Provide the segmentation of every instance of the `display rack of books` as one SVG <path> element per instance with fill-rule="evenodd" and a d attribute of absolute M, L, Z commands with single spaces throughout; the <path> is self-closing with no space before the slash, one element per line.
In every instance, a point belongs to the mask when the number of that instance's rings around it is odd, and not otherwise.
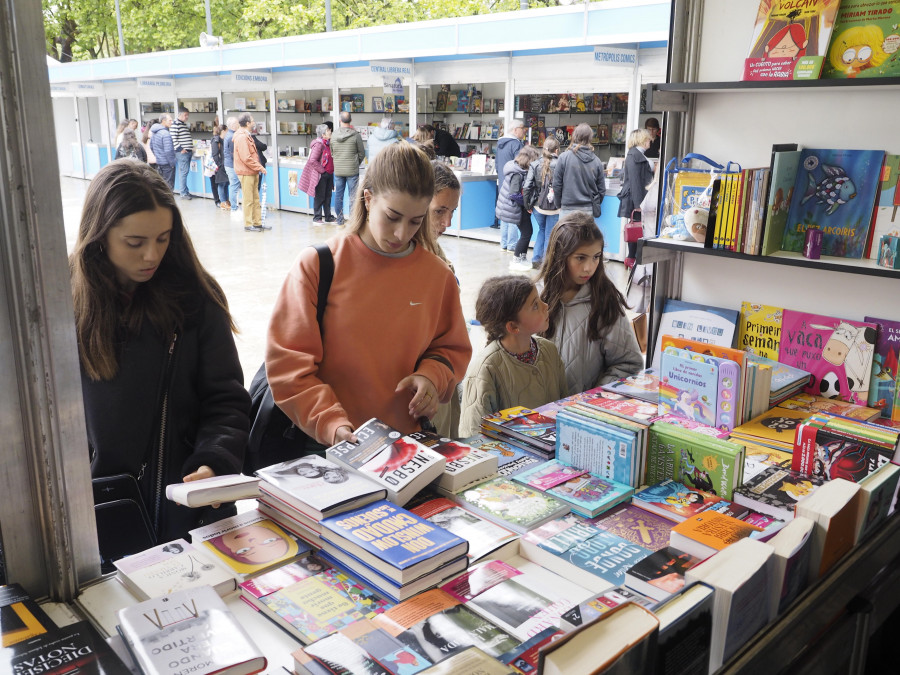
<path fill-rule="evenodd" d="M 151 102 L 147 101 L 140 101 L 140 125 L 143 127 L 151 121 L 160 117 L 162 113 L 169 113 L 174 115 L 174 104 L 170 101 L 155 101 Z"/>
<path fill-rule="evenodd" d="M 432 124 L 445 130 L 459 142 L 461 150 L 465 153 L 479 152 L 494 153 L 494 144 L 503 134 L 504 129 L 502 117 L 505 103 L 504 94 L 504 83 L 497 82 L 487 83 L 459 83 L 432 85 L 423 92 L 427 102 L 425 118 Z"/>
<path fill-rule="evenodd" d="M 404 85 L 402 93 L 385 94 L 383 87 L 370 87 L 340 88 L 335 107 L 340 112 L 349 112 L 352 117 L 352 124 L 359 133 L 365 143 L 368 139 L 369 135 L 379 124 L 384 117 L 393 119 L 395 129 L 402 137 L 409 138 L 412 134 L 409 125 L 410 102 L 409 87 Z"/>
<path fill-rule="evenodd" d="M 655 263 L 649 342 L 656 345 L 671 324 L 666 307 L 674 300 L 730 310 L 736 314 L 735 346 L 764 356 L 741 374 L 761 375 L 782 365 L 807 369 L 812 375 L 802 390 L 779 400 L 773 373 L 769 406 L 779 406 L 736 427 L 731 440 L 745 447 L 743 504 L 779 506 L 815 522 L 810 537 L 820 549 L 812 558 L 815 576 L 828 569 L 772 623 L 751 637 L 742 649 L 722 651 L 722 673 L 801 672 L 862 672 L 871 637 L 900 606 L 896 572 L 900 546 L 900 523 L 895 515 L 867 530 L 866 514 L 873 514 L 872 498 L 882 481 L 891 480 L 897 469 L 878 460 L 878 449 L 885 451 L 898 420 L 895 356 L 885 337 L 891 335 L 900 270 L 890 255 L 896 223 L 891 224 L 897 187 L 898 137 L 877 133 L 894 125 L 891 109 L 900 81 L 878 65 L 841 79 L 820 79 L 815 65 L 829 39 L 831 20 L 815 20 L 818 32 L 809 36 L 802 78 L 777 68 L 797 65 L 790 58 L 754 57 L 751 47 L 760 35 L 783 37 L 811 20 L 794 14 L 778 31 L 773 13 L 782 3 L 741 0 L 726 8 L 714 2 L 692 0 L 674 5 L 669 52 L 671 82 L 648 86 L 648 109 L 664 110 L 663 163 L 695 170 L 666 172 L 660 183 L 661 204 L 658 237 L 640 240 L 638 262 Z M 829 440 L 833 425 L 816 417 L 838 399 L 852 406 L 834 414 L 853 416 L 841 439 Z M 681 161 L 691 152 L 737 167 L 711 178 L 699 165 Z M 824 352 L 841 325 L 846 325 L 849 361 Z M 837 528 L 861 543 L 834 563 L 831 553 L 846 551 L 845 542 L 825 540 Z M 875 415 L 886 440 L 865 419 L 867 405 L 882 410 Z M 807 478 L 799 481 L 792 472 L 791 458 L 804 461 Z M 695 477 L 704 475 L 700 458 L 683 454 Z M 754 82 L 745 69 L 750 61 L 770 75 Z M 851 444 L 860 458 L 858 465 L 841 462 Z M 774 104 L 810 113 L 771 115 Z M 869 363 L 855 380 L 853 360 L 859 355 Z M 694 237 L 679 223 L 696 222 L 703 221 Z M 818 11 L 837 3 L 809 3 L 803 12 Z M 838 19 L 858 16 L 841 4 Z M 893 510 L 898 492 L 884 498 Z M 807 490 L 817 497 L 803 507 Z M 826 481 L 820 493 L 816 481 L 821 475 Z M 682 400 L 693 412 L 698 407 L 682 396 Z M 715 343 L 715 336 L 706 334 L 702 341 Z M 671 201 L 661 199 L 671 187 Z"/>
<path fill-rule="evenodd" d="M 213 123 L 216 117 L 220 117 L 220 123 L 222 123 L 221 117 L 218 114 L 218 100 L 214 97 L 192 97 L 188 98 L 178 98 L 178 107 L 184 106 L 189 112 L 189 124 L 191 132 L 196 133 L 212 133 Z"/>
<path fill-rule="evenodd" d="M 269 122 L 269 115 L 271 108 L 268 93 L 263 91 L 249 91 L 247 92 L 223 92 L 222 97 L 225 118 L 245 112 L 253 113 L 255 122 L 262 125 L 263 129 L 259 135 L 264 136 L 270 135 Z"/>
<path fill-rule="evenodd" d="M 540 146 L 548 135 L 555 135 L 564 150 L 569 144 L 571 135 L 577 125 L 583 123 L 589 124 L 594 132 L 592 141 L 599 156 L 606 162 L 610 156 L 624 155 L 627 135 L 626 120 L 629 98 L 628 93 L 561 93 L 557 94 L 518 94 L 515 99 L 515 110 L 523 112 L 526 127 L 530 133 L 533 144 Z"/>
<path fill-rule="evenodd" d="M 288 157 L 305 154 L 310 144 L 316 137 L 315 126 L 331 119 L 332 104 L 331 100 L 332 94 L 331 90 L 294 90 L 276 91 L 274 132 L 279 155 Z"/>

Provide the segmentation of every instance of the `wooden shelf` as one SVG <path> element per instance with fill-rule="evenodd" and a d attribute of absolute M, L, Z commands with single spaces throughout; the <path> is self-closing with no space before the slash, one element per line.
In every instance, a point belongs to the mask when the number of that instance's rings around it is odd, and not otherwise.
<path fill-rule="evenodd" d="M 638 248 L 638 261 L 645 257 L 651 262 L 659 256 L 654 253 L 644 253 L 644 249 L 656 249 L 673 253 L 686 253 L 734 259 L 757 263 L 781 265 L 860 275 L 900 279 L 900 270 L 891 269 L 878 266 L 875 260 L 867 259 L 853 259 L 824 256 L 817 260 L 807 259 L 798 253 L 781 251 L 769 256 L 759 256 L 718 249 L 705 248 L 701 243 L 696 242 L 678 241 L 657 238 L 640 240 Z"/>
<path fill-rule="evenodd" d="M 656 84 L 656 90 L 689 93 L 704 93 L 753 91 L 780 90 L 788 89 L 792 90 L 815 89 L 813 90 L 831 89 L 840 90 L 844 88 L 870 90 L 888 88 L 900 88 L 900 77 L 888 77 L 884 78 L 795 80 L 781 81 L 746 81 L 673 83 Z"/>

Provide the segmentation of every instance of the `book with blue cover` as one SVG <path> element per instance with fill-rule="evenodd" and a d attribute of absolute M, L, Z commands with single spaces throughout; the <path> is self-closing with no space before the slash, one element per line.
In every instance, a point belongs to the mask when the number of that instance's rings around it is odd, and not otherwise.
<path fill-rule="evenodd" d="M 322 539 L 347 552 L 401 585 L 416 579 L 452 560 L 465 556 L 468 549 L 467 541 L 388 501 L 382 500 L 361 508 L 324 519 L 322 523 Z"/>
<path fill-rule="evenodd" d="M 661 355 L 659 401 L 659 415 L 676 414 L 712 427 L 716 426 L 716 408 L 718 379 L 718 367 L 702 358 L 698 359 L 688 351 L 668 347 Z"/>
<path fill-rule="evenodd" d="M 686 338 L 723 347 L 732 347 L 739 320 L 739 311 L 683 301 L 670 298 L 666 300 L 660 321 L 656 344 L 653 355 L 652 366 L 659 367 L 660 362 L 662 339 L 664 335 L 680 338 Z"/>
<path fill-rule="evenodd" d="M 472 447 L 497 456 L 498 460 L 498 468 L 497 472 L 499 477 L 511 477 L 532 466 L 542 463 L 546 460 L 539 458 L 509 442 L 498 440 L 481 434 L 477 434 L 462 441 Z"/>
<path fill-rule="evenodd" d="M 582 468 L 597 476 L 634 487 L 639 480 L 639 460 L 637 451 L 636 434 L 625 429 L 564 410 L 557 415 L 557 435 L 556 458 L 565 463 Z"/>
<path fill-rule="evenodd" d="M 770 402 L 783 399 L 785 395 L 801 389 L 810 380 L 810 373 L 800 368 L 758 355 L 748 353 L 747 358 L 748 362 L 754 362 L 761 365 L 768 365 L 772 368 Z"/>
<path fill-rule="evenodd" d="M 822 255 L 860 259 L 864 253 L 868 234 L 873 218 L 873 211 L 881 180 L 881 170 L 885 153 L 881 150 L 802 149 L 781 247 L 784 251 L 802 252 L 806 230 L 812 227 L 822 230 Z"/>
<path fill-rule="evenodd" d="M 546 492 L 569 504 L 573 512 L 586 517 L 593 517 L 628 499 L 635 490 L 628 485 L 594 475 L 586 471 L 578 473 L 557 484 L 547 488 Z M 551 460 L 542 465 L 527 469 L 516 476 L 514 480 L 533 486 L 533 479 L 539 475 L 552 475 L 556 473 L 556 467 L 569 467 L 559 460 Z"/>

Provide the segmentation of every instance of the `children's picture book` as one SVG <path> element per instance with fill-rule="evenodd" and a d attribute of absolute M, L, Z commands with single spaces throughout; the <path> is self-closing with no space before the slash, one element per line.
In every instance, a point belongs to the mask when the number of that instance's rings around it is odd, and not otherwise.
<path fill-rule="evenodd" d="M 900 15 L 900 3 L 896 0 L 841 0 L 822 73 L 822 78 L 870 78 L 900 76 L 900 61 L 897 57 L 898 39 L 897 20 Z"/>
<path fill-rule="evenodd" d="M 658 406 L 659 414 L 678 414 L 709 426 L 716 426 L 717 391 L 719 378 L 716 364 L 693 358 L 689 353 L 673 348 L 666 348 L 662 355 L 660 367 L 660 393 Z"/>
<path fill-rule="evenodd" d="M 447 112 L 448 92 L 442 90 L 437 93 L 435 108 L 435 112 Z"/>
<path fill-rule="evenodd" d="M 242 597 L 269 617 L 278 625 L 305 645 L 362 619 L 369 619 L 393 607 L 392 603 L 380 597 L 356 579 L 316 556 L 312 555 L 242 584 Z"/>
<path fill-rule="evenodd" d="M 584 467 L 594 475 L 634 487 L 638 484 L 640 465 L 638 433 L 603 420 L 563 410 L 557 414 L 558 437 L 555 456 L 561 461 L 574 466 Z M 602 411 L 597 414 L 603 415 Z"/>
<path fill-rule="evenodd" d="M 360 113 L 365 111 L 364 104 L 364 94 L 357 93 L 355 94 L 351 94 L 352 107 L 351 112 L 356 112 Z"/>
<path fill-rule="evenodd" d="M 760 355 L 748 354 L 748 362 L 769 366 L 771 370 L 770 395 L 770 405 L 773 405 L 797 392 L 809 383 L 811 376 L 808 371 L 783 363 L 776 359 L 769 359 Z"/>
<path fill-rule="evenodd" d="M 303 543 L 293 534 L 262 515 L 256 510 L 241 513 L 190 531 L 191 541 L 194 545 L 209 551 L 242 579 L 250 578 L 267 570 L 293 560 L 309 551 L 309 546 Z"/>
<path fill-rule="evenodd" d="M 668 298 L 665 303 L 660 322 L 656 348 L 653 355 L 653 367 L 659 367 L 662 336 L 667 335 L 680 338 L 687 338 L 724 347 L 732 347 L 739 320 L 739 311 L 735 309 L 721 308 Z"/>
<path fill-rule="evenodd" d="M 877 333 L 877 324 L 836 318 L 786 309 L 783 314 L 782 329 L 782 338 L 779 351 L 779 361 L 802 369 L 811 373 L 811 379 L 804 391 L 863 405 L 867 402 Z"/>
<path fill-rule="evenodd" d="M 783 308 L 744 301 L 742 303 L 736 348 L 745 350 L 749 353 L 776 360 L 778 359 Z"/>
<path fill-rule="evenodd" d="M 521 534 L 548 521 L 565 515 L 571 509 L 568 505 L 551 496 L 505 478 L 498 478 L 464 491 L 458 497 L 458 502 L 491 520 Z"/>
<path fill-rule="evenodd" d="M 266 658 L 212 587 L 202 586 L 194 589 L 183 590 L 158 598 L 147 600 L 119 610 L 118 615 L 120 631 L 138 666 L 146 673 L 178 673 L 183 669 L 179 658 L 172 667 L 172 654 L 177 652 L 180 657 L 197 666 L 192 672 L 204 675 L 215 673 L 231 668 L 240 672 L 253 673 L 265 670 L 267 663 Z"/>
<path fill-rule="evenodd" d="M 868 405 L 881 409 L 881 416 L 890 420 L 894 409 L 897 405 L 894 395 L 898 378 L 898 356 L 900 356 L 900 321 L 884 319 L 866 316 L 863 321 L 876 324 L 878 328 L 872 366 L 872 373 L 869 388 Z"/>
<path fill-rule="evenodd" d="M 760 0 L 748 56 L 745 60 L 743 76 L 743 81 L 761 81 L 811 79 L 819 78 L 833 28 L 839 0 L 816 0 L 799 4 L 790 0 Z"/>
<path fill-rule="evenodd" d="M 863 256 L 873 216 L 875 201 L 880 184 L 884 152 L 880 150 L 806 149 L 802 150 L 781 248 L 786 251 L 802 252 L 807 229 L 814 227 L 822 231 L 822 255 L 857 259 Z"/>
<path fill-rule="evenodd" d="M 518 481 L 546 492 L 569 504 L 573 512 L 588 518 L 594 517 L 630 497 L 634 491 L 630 486 L 609 479 L 605 479 L 566 465 L 558 460 L 551 460 L 517 475 L 514 480 Z M 549 477 L 568 474 L 569 477 L 558 482 L 545 480 Z"/>
<path fill-rule="evenodd" d="M 384 112 L 389 113 L 395 112 L 395 105 L 394 96 L 385 94 L 383 97 L 384 108 Z"/>
<path fill-rule="evenodd" d="M 810 394 L 803 392 L 797 392 L 778 404 L 777 408 L 789 409 L 814 413 L 824 413 L 841 416 L 863 421 L 871 421 L 881 416 L 881 410 L 877 408 L 864 406 L 850 403 L 837 399 L 827 398 L 820 395 Z"/>
<path fill-rule="evenodd" d="M 383 97 L 378 96 L 376 97 L 372 97 L 372 112 L 384 112 L 385 110 Z"/>
<path fill-rule="evenodd" d="M 477 561 L 490 554 L 498 555 L 498 549 L 504 548 L 508 544 L 514 543 L 518 538 L 517 534 L 445 498 L 435 498 L 418 505 L 411 509 L 413 513 L 469 542 L 468 557 L 473 561 Z"/>
<path fill-rule="evenodd" d="M 644 369 L 633 375 L 629 375 L 601 386 L 604 390 L 645 401 L 653 404 L 658 403 L 659 389 L 659 378 L 658 369 L 653 367 Z"/>
<path fill-rule="evenodd" d="M 140 599 L 162 596 L 178 590 L 206 585 L 212 586 L 223 597 L 237 588 L 237 579 L 234 574 L 205 551 L 196 548 L 183 539 L 178 539 L 114 561 L 119 580 Z"/>
<path fill-rule="evenodd" d="M 733 430 L 731 437 L 735 442 L 742 443 L 746 441 L 790 452 L 793 448 L 794 437 L 798 427 L 810 417 L 813 413 L 779 408 L 775 408 L 740 425 Z"/>
<path fill-rule="evenodd" d="M 359 443 L 342 442 L 328 448 L 326 454 L 330 460 L 365 477 L 387 491 L 389 500 L 402 507 L 414 494 L 443 473 L 447 461 L 442 455 L 394 429 L 380 420 L 372 418 L 355 430 Z"/>
<path fill-rule="evenodd" d="M 892 154 L 886 154 L 882 170 L 878 197 L 872 224 L 866 246 L 865 257 L 871 259 L 878 260 L 880 256 L 880 244 L 883 236 L 896 231 L 900 228 L 900 224 L 897 220 L 897 212 L 900 207 L 900 162 L 900 155 Z"/>
<path fill-rule="evenodd" d="M 636 493 L 632 499 L 634 505 L 648 511 L 679 522 L 711 508 L 723 500 L 719 497 L 709 492 L 697 488 L 692 489 L 674 480 L 668 479 L 650 486 Z"/>

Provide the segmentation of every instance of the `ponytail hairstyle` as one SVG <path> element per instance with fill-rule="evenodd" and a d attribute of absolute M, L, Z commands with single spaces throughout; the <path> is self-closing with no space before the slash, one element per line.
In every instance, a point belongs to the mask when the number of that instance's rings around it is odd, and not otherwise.
<path fill-rule="evenodd" d="M 588 123 L 580 123 L 574 130 L 571 137 L 571 143 L 568 149 L 573 152 L 577 152 L 582 147 L 587 147 L 592 149 L 592 145 L 593 131 Z"/>
<path fill-rule="evenodd" d="M 110 380 L 117 374 L 122 328 L 130 335 L 138 334 L 144 321 L 149 321 L 160 336 L 171 337 L 173 329 L 183 328 L 186 315 L 198 310 L 196 297 L 213 302 L 224 311 L 234 331 L 224 292 L 198 259 L 171 190 L 160 174 L 146 163 L 127 159 L 120 159 L 109 163 L 98 172 L 88 186 L 75 245 L 69 257 L 69 263 L 79 356 L 84 371 L 92 381 Z M 125 217 L 143 211 L 152 211 L 158 208 L 168 208 L 172 214 L 172 228 L 168 247 L 153 278 L 138 285 L 130 300 L 124 300 L 115 269 L 105 249 L 109 232 Z"/>
<path fill-rule="evenodd" d="M 352 199 L 352 209 L 348 230 L 348 234 L 358 234 L 364 230 L 368 222 L 369 213 L 364 197 L 365 189 L 375 196 L 394 192 L 407 194 L 415 198 L 432 198 L 434 194 L 435 176 L 430 160 L 424 152 L 412 143 L 401 142 L 392 144 L 381 150 L 367 169 Z M 430 222 L 430 209 L 428 209 L 420 227 L 411 239 L 429 251 L 433 251 L 435 243 Z"/>
<path fill-rule="evenodd" d="M 552 135 L 546 138 L 542 147 L 542 162 L 540 172 L 540 183 L 543 184 L 550 170 L 552 160 L 556 157 L 560 147 L 559 141 Z"/>
<path fill-rule="evenodd" d="M 482 325 L 487 335 L 487 344 L 504 337 L 507 333 L 506 325 L 510 321 L 516 321 L 519 313 L 536 285 L 529 277 L 522 275 L 505 275 L 489 278 L 483 283 L 476 300 L 476 318 Z"/>
<path fill-rule="evenodd" d="M 546 254 L 538 279 L 543 282 L 542 300 L 549 306 L 549 325 L 543 336 L 549 339 L 553 337 L 563 302 L 562 297 L 566 290 L 570 288 L 570 276 L 567 263 L 569 257 L 582 245 L 600 242 L 602 255 L 604 239 L 591 214 L 583 211 L 574 211 L 564 215 L 552 230 Z M 611 279 L 606 275 L 602 261 L 588 283 L 590 290 L 590 311 L 588 323 L 588 336 L 591 341 L 599 340 L 625 313 L 626 301 Z"/>

